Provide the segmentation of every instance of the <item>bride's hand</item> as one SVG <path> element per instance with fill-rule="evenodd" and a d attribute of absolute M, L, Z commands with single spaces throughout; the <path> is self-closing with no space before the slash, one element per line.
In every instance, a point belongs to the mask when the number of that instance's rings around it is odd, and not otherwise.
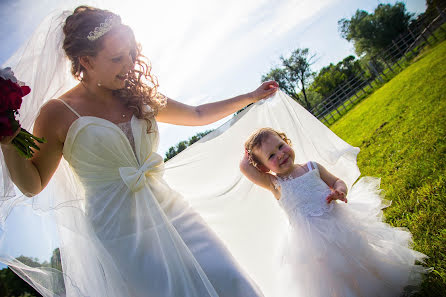
<path fill-rule="evenodd" d="M 277 82 L 273 81 L 269 81 L 262 83 L 257 89 L 252 92 L 251 93 L 254 102 L 256 102 L 262 99 L 264 99 L 273 95 L 279 88 L 279 86 Z"/>
<path fill-rule="evenodd" d="M 0 143 L 2 146 L 6 146 L 11 144 L 13 139 L 18 135 L 21 130 L 20 125 L 16 131 L 15 131 L 13 135 L 9 136 L 0 136 Z"/>

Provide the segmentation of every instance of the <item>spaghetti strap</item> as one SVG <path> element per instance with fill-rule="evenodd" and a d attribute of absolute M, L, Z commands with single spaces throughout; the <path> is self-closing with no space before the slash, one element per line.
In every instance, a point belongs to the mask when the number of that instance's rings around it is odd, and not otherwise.
<path fill-rule="evenodd" d="M 313 166 L 312 162 L 310 161 L 306 163 L 308 164 L 307 165 L 308 171 L 310 171 L 314 169 Z"/>
<path fill-rule="evenodd" d="M 59 98 L 56 99 L 60 101 L 65 105 L 65 106 L 73 112 L 76 116 L 81 117 L 70 105 L 63 100 Z"/>
<path fill-rule="evenodd" d="M 312 161 L 310 161 L 313 168 L 314 169 L 318 169 L 318 166 L 316 162 Z"/>

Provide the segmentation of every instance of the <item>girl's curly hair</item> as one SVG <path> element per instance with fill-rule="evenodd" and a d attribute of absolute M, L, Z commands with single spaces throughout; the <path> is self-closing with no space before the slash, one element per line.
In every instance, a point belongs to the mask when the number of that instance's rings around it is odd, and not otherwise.
<path fill-rule="evenodd" d="M 272 135 L 278 136 L 289 145 L 291 145 L 291 139 L 287 138 L 286 134 L 273 129 L 268 127 L 264 127 L 266 128 L 261 128 L 256 131 L 249 137 L 245 143 L 245 150 L 248 154 L 249 161 L 254 167 L 259 168 L 259 166 L 263 165 L 255 155 L 253 152 L 254 149 L 260 147 L 265 139 Z"/>
<path fill-rule="evenodd" d="M 141 54 L 141 47 L 136 41 L 133 32 L 131 28 L 121 23 L 121 18 L 117 15 L 109 11 L 87 6 L 79 6 L 74 10 L 73 14 L 67 17 L 63 29 L 65 36 L 63 43 L 63 48 L 67 56 L 71 62 L 71 73 L 76 79 L 81 81 L 85 69 L 80 63 L 79 58 L 83 56 L 96 56 L 99 51 L 103 48 L 103 38 L 100 37 L 92 41 L 87 38 L 90 32 L 91 32 L 108 18 L 113 18 L 113 26 L 111 30 L 103 35 L 118 31 L 122 32 L 129 36 L 134 46 L 134 50 L 131 53 L 132 59 L 135 66 L 129 73 L 124 88 L 113 91 L 113 95 L 125 101 L 125 105 L 129 108 L 133 110 L 133 113 L 137 118 L 146 120 L 148 124 L 148 133 L 151 127 L 150 119 L 154 117 L 158 112 L 162 108 L 166 105 L 167 97 L 157 92 L 158 82 L 155 76 L 151 74 L 151 65 L 149 60 Z M 145 104 L 151 108 L 144 108 Z"/>

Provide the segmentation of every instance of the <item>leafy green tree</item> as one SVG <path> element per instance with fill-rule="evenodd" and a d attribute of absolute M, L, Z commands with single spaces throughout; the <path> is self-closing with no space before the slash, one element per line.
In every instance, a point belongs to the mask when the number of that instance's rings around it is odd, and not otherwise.
<path fill-rule="evenodd" d="M 379 53 L 391 44 L 393 40 L 401 34 L 406 33 L 413 14 L 407 12 L 404 2 L 398 2 L 394 5 L 388 4 L 379 4 L 372 14 L 358 9 L 355 14 L 351 19 L 342 19 L 338 21 L 338 27 L 342 37 L 354 43 L 355 51 L 358 55 L 368 54 L 366 55 L 375 55 Z"/>
<path fill-rule="evenodd" d="M 426 23 L 428 23 L 432 21 L 440 12 L 441 11 L 446 8 L 446 1 L 444 0 L 426 0 L 426 10 L 423 14 L 426 18 Z"/>
<path fill-rule="evenodd" d="M 61 249 L 57 248 L 53 251 L 53 255 L 52 255 L 50 264 L 52 268 L 56 269 L 60 271 L 62 271 L 62 267 L 60 254 L 60 250 Z"/>
<path fill-rule="evenodd" d="M 21 296 L 28 296 L 32 297 L 41 295 L 36 291 L 9 268 L 5 268 L 0 270 L 0 296 L 6 297 Z"/>
<path fill-rule="evenodd" d="M 314 79 L 310 89 L 318 93 L 323 97 L 327 97 L 335 91 L 338 86 L 346 82 L 353 77 L 361 73 L 362 69 L 359 60 L 356 60 L 354 56 L 350 55 L 339 62 L 335 65 L 331 63 L 330 65 L 322 68 Z"/>
<path fill-rule="evenodd" d="M 299 102 L 309 110 L 312 108 L 306 90 L 314 74 L 311 70 L 311 66 L 314 62 L 315 54 L 311 55 L 308 48 L 303 49 L 295 49 L 289 58 L 279 57 L 282 63 L 282 67 L 273 69 L 267 74 L 262 76 L 262 81 L 274 80 L 278 83 L 280 88 L 295 100 Z"/>
<path fill-rule="evenodd" d="M 181 141 L 176 145 L 169 148 L 165 155 L 164 161 L 166 162 L 168 160 L 172 158 L 184 150 L 189 146 L 196 142 L 214 130 L 208 130 L 204 132 L 200 132 L 195 135 L 191 137 L 186 141 Z"/>
<path fill-rule="evenodd" d="M 31 297 L 40 296 L 40 294 L 32 287 L 16 274 L 9 268 L 5 268 L 0 270 L 0 296 L 5 297 Z M 59 248 L 55 248 L 49 264 L 47 261 L 40 262 L 39 259 L 23 256 L 23 255 L 16 258 L 19 261 L 30 267 L 50 267 L 62 271 L 60 252 Z M 63 287 L 63 279 L 60 274 L 60 279 L 54 280 L 60 282 L 59 285 Z"/>

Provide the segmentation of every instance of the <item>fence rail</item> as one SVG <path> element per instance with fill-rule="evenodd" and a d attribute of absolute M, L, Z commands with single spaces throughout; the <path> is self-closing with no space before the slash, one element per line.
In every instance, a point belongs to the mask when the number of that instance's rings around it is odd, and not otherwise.
<path fill-rule="evenodd" d="M 346 112 L 348 107 L 356 104 L 384 82 L 390 79 L 389 77 L 404 68 L 404 63 L 408 62 L 415 52 L 419 52 L 425 45 L 431 45 L 429 38 L 430 36 L 437 41 L 437 37 L 432 33 L 438 29 L 445 31 L 442 26 L 446 21 L 446 9 L 439 11 L 439 15 L 426 25 L 423 18 L 412 24 L 407 33 L 401 35 L 391 42 L 393 43 L 378 55 L 373 56 L 367 66 L 369 73 L 363 72 L 355 76 L 348 78 L 348 80 L 337 87 L 332 94 L 324 98 L 322 102 L 313 107 L 310 111 L 313 115 L 323 122 L 328 125 L 334 122 Z"/>

